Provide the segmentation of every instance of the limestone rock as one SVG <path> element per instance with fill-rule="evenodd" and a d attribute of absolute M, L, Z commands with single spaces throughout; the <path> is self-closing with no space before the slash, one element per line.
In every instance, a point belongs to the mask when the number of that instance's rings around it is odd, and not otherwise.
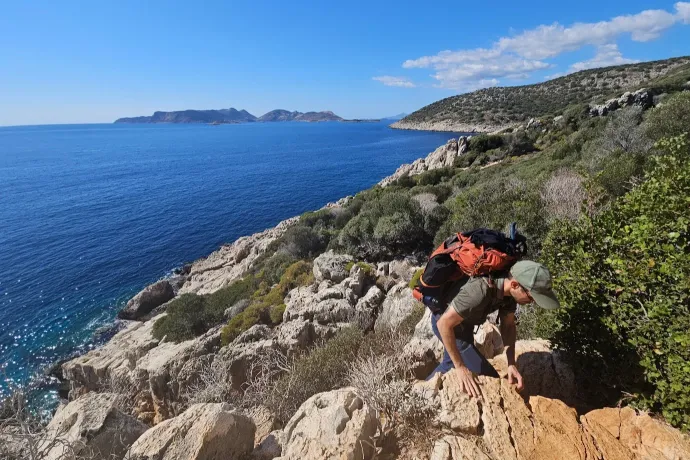
<path fill-rule="evenodd" d="M 417 269 L 416 265 L 407 259 L 394 259 L 389 264 L 389 276 L 401 281 L 407 282 L 408 284 Z"/>
<path fill-rule="evenodd" d="M 443 389 L 440 400 L 441 404 L 441 411 L 438 417 L 439 421 L 445 426 L 456 432 L 477 435 L 481 423 L 481 412 L 478 400 L 470 397 L 465 393 L 460 390 L 457 380 L 452 373 L 446 373 L 445 375 L 433 378 L 440 378 Z"/>
<path fill-rule="evenodd" d="M 223 404 L 195 404 L 177 417 L 165 421 L 150 429 L 135 442 L 127 453 L 129 460 L 194 460 L 241 459 L 248 455 L 253 449 L 255 426 L 251 419 Z"/>
<path fill-rule="evenodd" d="M 222 247 L 205 258 L 197 261 L 192 264 L 187 280 L 180 290 L 180 294 L 192 292 L 199 294 L 207 294 L 215 291 L 230 284 L 244 275 L 260 255 L 264 253 L 269 245 L 284 234 L 286 230 L 298 221 L 300 217 L 294 217 L 281 222 L 275 227 L 249 236 L 241 237 L 233 243 Z"/>
<path fill-rule="evenodd" d="M 304 349 L 313 343 L 314 339 L 314 328 L 313 323 L 303 320 L 298 320 L 281 323 L 276 329 L 276 340 L 278 347 L 286 351 L 291 352 Z"/>
<path fill-rule="evenodd" d="M 361 297 L 367 288 L 373 280 L 370 274 L 367 273 L 363 268 L 356 264 L 354 264 L 351 269 L 348 277 L 344 281 L 344 287 L 352 290 L 356 297 Z"/>
<path fill-rule="evenodd" d="M 45 460 L 61 459 L 72 454 L 95 455 L 99 458 L 121 459 L 127 450 L 147 429 L 146 425 L 123 413 L 117 407 L 118 395 L 105 393 L 88 393 L 58 410 L 48 425 L 41 444 L 41 449 L 46 451 Z"/>
<path fill-rule="evenodd" d="M 403 350 L 403 355 L 409 362 L 413 373 L 418 379 L 425 379 L 438 363 L 443 353 L 443 344 L 433 333 L 431 326 L 431 311 L 426 307 L 422 319 L 416 324 L 413 336 Z"/>
<path fill-rule="evenodd" d="M 412 176 L 420 174 L 430 170 L 453 166 L 456 158 L 460 155 L 465 153 L 467 149 L 467 137 L 462 136 L 458 139 L 451 139 L 444 145 L 439 147 L 433 152 L 426 157 L 415 160 L 412 164 L 403 164 L 392 175 L 387 177 L 380 181 L 378 185 L 384 187 L 392 183 L 405 176 Z"/>
<path fill-rule="evenodd" d="M 125 373 L 134 368 L 137 360 L 158 345 L 158 340 L 154 339 L 151 332 L 155 319 L 144 323 L 132 322 L 119 332 L 108 342 L 102 347 L 90 351 L 86 354 L 66 362 L 62 366 L 63 374 L 66 379 L 70 381 L 71 392 L 76 394 L 84 389 L 90 391 L 97 390 L 116 373 Z"/>
<path fill-rule="evenodd" d="M 118 314 L 118 318 L 132 320 L 136 320 L 149 313 L 155 308 L 172 299 L 175 295 L 172 285 L 166 280 L 162 280 L 148 286 L 131 299 L 124 308 Z"/>
<path fill-rule="evenodd" d="M 581 417 L 582 423 L 593 437 L 598 447 L 603 451 L 605 458 L 641 458 L 653 460 L 677 460 L 690 458 L 690 439 L 664 423 L 654 419 L 644 413 L 639 413 L 629 407 L 623 408 L 605 408 L 592 411 Z"/>
<path fill-rule="evenodd" d="M 277 430 L 272 432 L 267 436 L 263 440 L 255 449 L 252 455 L 252 460 L 270 460 L 281 456 L 282 451 L 285 440 L 284 434 L 282 430 Z"/>
<path fill-rule="evenodd" d="M 492 358 L 502 353 L 504 346 L 500 332 L 500 330 L 493 324 L 488 321 L 485 321 L 474 334 L 474 344 L 482 355 L 488 359 Z"/>
<path fill-rule="evenodd" d="M 324 458 L 333 458 L 359 460 L 371 459 L 375 451 L 371 446 L 371 439 L 376 432 L 377 423 L 375 413 L 355 392 L 353 388 L 345 388 L 312 396 L 302 405 L 283 429 L 285 438 L 281 460 L 295 460 Z"/>
<path fill-rule="evenodd" d="M 337 254 L 330 250 L 316 257 L 313 264 L 313 273 L 317 283 L 325 280 L 329 280 L 335 283 L 339 283 L 345 279 L 348 275 L 348 271 L 346 269 L 346 265 L 354 260 L 350 255 Z"/>
<path fill-rule="evenodd" d="M 365 295 L 361 298 L 360 298 L 354 308 L 359 312 L 363 312 L 373 317 L 375 313 L 381 305 L 385 298 L 386 298 L 386 294 L 382 290 L 376 286 L 371 286 L 367 291 Z"/>
<path fill-rule="evenodd" d="M 389 328 L 394 329 L 404 322 L 407 318 L 413 314 L 416 308 L 419 308 L 419 303 L 412 295 L 412 290 L 408 287 L 406 283 L 400 283 L 393 287 L 388 293 L 383 303 L 382 309 L 376 322 L 376 329 Z"/>

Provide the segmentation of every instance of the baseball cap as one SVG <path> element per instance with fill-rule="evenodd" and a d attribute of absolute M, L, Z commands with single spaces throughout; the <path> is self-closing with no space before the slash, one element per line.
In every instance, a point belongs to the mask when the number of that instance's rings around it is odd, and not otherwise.
<path fill-rule="evenodd" d="M 552 288 L 551 276 L 547 268 L 543 265 L 533 261 L 523 260 L 514 264 L 510 270 L 511 275 L 522 287 L 526 289 L 539 307 L 549 310 L 559 308 L 560 304 Z"/>

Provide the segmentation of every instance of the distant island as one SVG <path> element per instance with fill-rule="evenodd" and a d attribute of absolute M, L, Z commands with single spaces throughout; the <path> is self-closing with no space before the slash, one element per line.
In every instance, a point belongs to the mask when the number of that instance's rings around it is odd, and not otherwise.
<path fill-rule="evenodd" d="M 253 122 L 274 122 L 297 121 L 312 122 L 335 121 L 347 121 L 330 111 L 312 112 L 305 113 L 280 109 L 270 111 L 258 118 L 245 110 L 230 108 L 215 110 L 187 110 L 166 112 L 157 110 L 153 115 L 149 116 L 126 117 L 117 119 L 114 123 L 205 123 L 214 125 Z"/>

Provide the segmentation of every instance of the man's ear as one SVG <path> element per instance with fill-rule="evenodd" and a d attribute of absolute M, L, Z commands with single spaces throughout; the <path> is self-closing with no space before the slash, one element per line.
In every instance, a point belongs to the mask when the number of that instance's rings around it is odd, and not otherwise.
<path fill-rule="evenodd" d="M 510 287 L 513 289 L 518 289 L 520 286 L 518 282 L 516 280 L 512 279 L 511 281 L 510 279 Z"/>

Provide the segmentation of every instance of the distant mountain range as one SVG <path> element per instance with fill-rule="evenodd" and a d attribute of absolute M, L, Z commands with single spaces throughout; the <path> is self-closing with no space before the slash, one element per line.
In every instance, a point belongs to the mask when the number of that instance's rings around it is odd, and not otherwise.
<path fill-rule="evenodd" d="M 230 108 L 215 110 L 189 110 L 165 112 L 157 111 L 151 116 L 126 117 L 117 119 L 114 123 L 199 123 L 222 124 L 229 123 L 262 122 L 301 121 L 310 122 L 333 121 L 343 121 L 343 119 L 330 111 L 314 112 L 305 112 L 289 111 L 280 109 L 271 111 L 258 118 L 245 110 Z"/>
<path fill-rule="evenodd" d="M 384 117 L 380 119 L 382 120 L 400 120 L 406 117 L 409 114 L 404 113 L 400 113 L 400 114 Z"/>

